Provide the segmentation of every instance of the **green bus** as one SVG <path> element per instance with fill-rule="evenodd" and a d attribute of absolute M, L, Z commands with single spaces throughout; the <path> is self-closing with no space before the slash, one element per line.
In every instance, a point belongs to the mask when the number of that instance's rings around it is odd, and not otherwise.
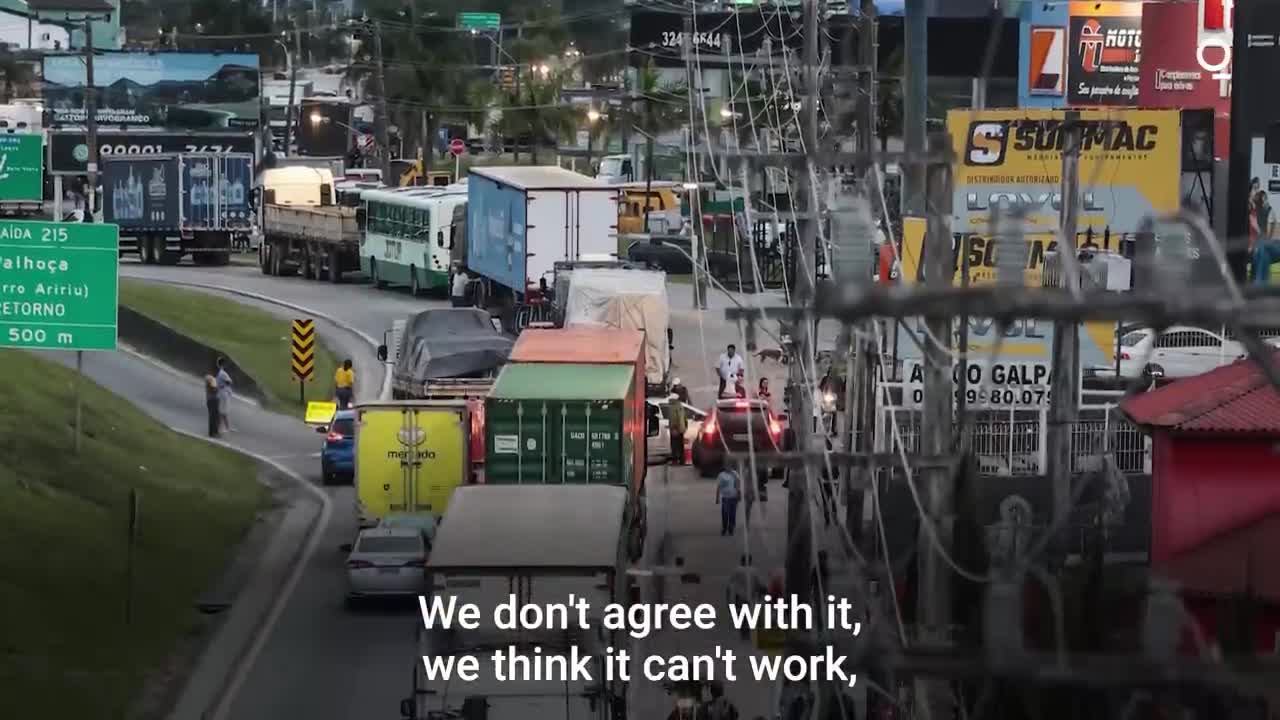
<path fill-rule="evenodd" d="M 454 237 L 453 227 L 454 207 L 467 202 L 465 189 L 428 187 L 406 187 L 366 190 L 359 197 L 365 208 L 365 226 L 360 248 L 360 266 L 376 287 L 382 288 L 390 286 L 407 287 L 413 295 L 432 290 L 447 290 Z"/>

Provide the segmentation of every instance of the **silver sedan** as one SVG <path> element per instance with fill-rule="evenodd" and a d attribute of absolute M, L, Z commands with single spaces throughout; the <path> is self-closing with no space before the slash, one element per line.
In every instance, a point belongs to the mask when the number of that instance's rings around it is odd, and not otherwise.
<path fill-rule="evenodd" d="M 416 595 L 425 591 L 427 550 L 421 530 L 410 527 L 376 527 L 360 531 L 346 564 L 349 586 L 348 600 L 381 596 Z"/>

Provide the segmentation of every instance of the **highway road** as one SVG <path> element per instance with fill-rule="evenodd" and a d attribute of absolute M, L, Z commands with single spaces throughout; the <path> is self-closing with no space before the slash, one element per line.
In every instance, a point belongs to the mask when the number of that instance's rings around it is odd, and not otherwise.
<path fill-rule="evenodd" d="M 398 716 L 398 702 L 410 692 L 410 674 L 417 659 L 414 638 L 418 617 L 414 603 L 381 605 L 352 612 L 344 608 L 344 556 L 336 549 L 354 533 L 351 488 L 330 488 L 335 512 L 316 553 L 233 702 L 229 716 L 238 720 L 264 720 L 284 717 L 369 718 Z M 675 556 L 682 555 L 689 569 L 708 574 L 701 585 L 668 584 L 667 601 L 722 602 L 726 580 L 744 549 L 742 538 L 720 538 L 712 482 L 698 478 L 690 469 L 650 468 L 650 539 L 646 562 L 656 562 L 657 537 L 669 532 Z M 121 277 L 225 286 L 308 307 L 377 339 L 396 318 L 445 304 L 444 299 L 414 298 L 394 290 L 377 290 L 363 283 L 331 284 L 300 279 L 263 276 L 254 265 L 213 268 L 145 266 L 126 262 L 121 264 Z M 693 389 L 695 402 L 706 405 L 714 391 L 710 367 L 727 342 L 744 345 L 737 329 L 727 323 L 719 311 L 728 301 L 713 299 L 713 309 L 704 313 L 691 310 L 688 286 L 671 285 L 676 346 L 675 371 Z M 785 491 L 774 481 L 770 504 L 756 507 L 768 513 L 756 522 L 752 551 L 759 567 L 781 567 L 785 521 Z M 744 653 L 749 646 L 727 632 L 693 635 L 666 632 L 646 642 L 647 651 L 665 653 L 713 651 L 716 644 Z M 356 337 L 318 320 L 322 337 L 357 360 L 360 397 L 371 397 L 369 385 L 379 373 L 369 348 Z M 304 455 L 320 441 L 304 427 L 294 432 L 286 424 L 264 437 L 263 453 L 272 456 Z M 773 690 L 755 683 L 739 683 L 728 691 L 746 718 L 772 714 L 767 707 Z M 633 684 L 632 717 L 665 716 L 672 706 L 661 689 L 650 683 Z M 748 372 L 763 372 L 780 389 L 786 366 L 769 363 Z M 190 399 L 196 430 L 202 420 L 203 400 L 193 384 Z M 318 458 L 293 457 L 308 478 L 317 479 Z M 130 399 L 168 393 L 138 385 L 122 390 Z M 259 301 L 246 301 L 283 317 L 295 317 L 297 312 Z M 761 346 L 773 345 L 762 335 Z M 172 408 L 175 417 L 184 411 Z"/>

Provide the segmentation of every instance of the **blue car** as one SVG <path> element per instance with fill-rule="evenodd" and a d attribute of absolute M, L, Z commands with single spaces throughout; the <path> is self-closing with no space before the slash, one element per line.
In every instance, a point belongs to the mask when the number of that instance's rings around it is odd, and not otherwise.
<path fill-rule="evenodd" d="M 321 468 L 323 483 L 327 485 L 335 483 L 340 477 L 349 483 L 353 481 L 354 473 L 354 434 L 355 412 L 351 410 L 339 410 L 329 425 L 317 427 L 317 432 L 325 433 L 326 437 L 321 452 Z"/>

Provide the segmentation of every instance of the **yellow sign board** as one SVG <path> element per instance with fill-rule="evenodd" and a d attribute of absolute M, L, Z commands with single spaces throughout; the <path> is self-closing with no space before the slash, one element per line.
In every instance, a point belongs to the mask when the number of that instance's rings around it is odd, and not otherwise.
<path fill-rule="evenodd" d="M 312 401 L 307 404 L 305 413 L 304 422 L 308 424 L 322 425 L 330 422 L 335 416 L 337 409 L 337 404 L 333 402 L 328 402 Z"/>
<path fill-rule="evenodd" d="M 313 319 L 297 319 L 292 322 L 291 353 L 291 369 L 295 377 L 299 380 L 312 380 L 314 373 L 315 328 Z"/>

